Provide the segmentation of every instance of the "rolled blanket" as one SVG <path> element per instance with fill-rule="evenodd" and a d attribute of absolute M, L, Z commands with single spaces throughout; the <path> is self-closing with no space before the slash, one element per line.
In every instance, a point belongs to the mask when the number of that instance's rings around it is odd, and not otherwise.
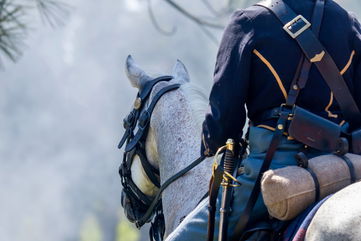
<path fill-rule="evenodd" d="M 311 175 L 306 169 L 295 166 L 288 166 L 288 167 L 272 170 L 265 172 L 262 179 L 261 184 L 262 195 L 266 206 L 270 215 L 280 220 L 290 220 L 294 218 L 315 201 L 316 190 L 314 181 Z M 309 160 L 309 167 L 316 174 L 320 187 L 320 199 L 338 191 L 351 183 L 350 171 L 344 160 L 337 156 L 333 155 L 322 155 Z M 347 154 L 355 169 L 356 180 L 361 180 L 361 155 Z"/>

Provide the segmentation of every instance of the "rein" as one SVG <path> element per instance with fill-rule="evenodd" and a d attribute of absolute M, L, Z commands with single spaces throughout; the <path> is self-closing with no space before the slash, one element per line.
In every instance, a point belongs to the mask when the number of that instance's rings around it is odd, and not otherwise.
<path fill-rule="evenodd" d="M 155 85 L 162 81 L 169 81 L 174 77 L 168 76 L 162 76 L 147 83 L 142 90 L 138 92 L 133 109 L 124 120 L 124 124 L 125 132 L 118 146 L 119 149 L 125 145 L 123 157 L 123 161 L 119 169 L 123 191 L 130 200 L 131 211 L 133 215 L 130 221 L 134 222 L 137 228 L 141 228 L 146 223 L 150 222 L 155 214 L 155 221 L 163 217 L 161 202 L 161 196 L 163 192 L 168 186 L 191 170 L 207 158 L 203 155 L 164 182 L 163 185 L 160 185 L 159 178 L 160 174 L 158 169 L 154 168 L 147 158 L 145 149 L 146 135 L 148 131 L 152 113 L 157 103 L 164 94 L 177 89 L 182 85 L 174 84 L 163 88 L 158 92 L 155 95 L 148 106 L 144 111 L 143 106 L 148 99 Z M 153 200 L 152 200 L 138 188 L 132 179 L 131 174 L 131 167 L 135 156 L 138 156 L 145 172 L 148 177 L 155 186 L 159 188 Z M 161 240 L 164 233 L 160 230 L 164 229 L 164 222 L 162 227 L 156 227 L 158 231 L 157 234 L 162 233 L 160 236 L 152 237 L 156 240 Z M 137 127 L 136 133 L 134 133 Z M 152 225 L 152 229 L 155 227 Z"/>
<path fill-rule="evenodd" d="M 201 156 L 185 168 L 180 171 L 171 177 L 161 186 L 156 195 L 152 203 L 143 217 L 139 220 L 136 223 L 137 226 L 143 226 L 151 216 L 157 205 L 161 199 L 161 195 L 164 190 L 172 183 L 184 175 L 195 167 L 202 162 L 202 161 L 206 159 L 206 156 Z"/>

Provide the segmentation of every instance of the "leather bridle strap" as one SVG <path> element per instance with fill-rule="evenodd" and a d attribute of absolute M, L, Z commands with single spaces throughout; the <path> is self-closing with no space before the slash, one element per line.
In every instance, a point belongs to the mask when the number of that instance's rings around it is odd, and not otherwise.
<path fill-rule="evenodd" d="M 122 149 L 121 148 L 132 135 L 134 130 L 136 126 L 136 123 L 139 117 L 139 113 L 143 106 L 143 105 L 149 97 L 154 86 L 158 83 L 162 81 L 169 81 L 174 77 L 170 76 L 162 76 L 150 81 L 146 83 L 144 87 L 138 92 L 134 106 L 134 108 L 131 112 L 124 120 L 124 124 L 125 132 L 123 136 L 118 145 L 118 149 Z"/>
<path fill-rule="evenodd" d="M 158 188 L 160 188 L 159 176 L 160 174 L 159 170 L 152 165 L 148 160 L 146 157 L 146 152 L 141 150 L 136 153 L 139 157 L 141 162 L 141 164 L 148 177 L 154 185 Z"/>
<path fill-rule="evenodd" d="M 259 174 L 257 178 L 251 193 L 250 197 L 234 230 L 233 234 L 231 238 L 232 241 L 238 241 L 247 225 L 254 206 L 257 200 L 261 190 L 261 180 L 263 173 L 267 171 L 270 167 L 274 154 L 278 147 L 281 141 L 287 120 L 292 110 L 288 110 L 286 109 L 281 112 L 279 120 L 278 120 L 276 128 L 264 161 L 259 171 Z"/>
<path fill-rule="evenodd" d="M 151 102 L 146 110 L 141 113 L 138 120 L 138 128 L 137 132 L 132 140 L 127 144 L 125 148 L 125 152 L 128 152 L 132 150 L 137 144 L 146 132 L 151 116 L 152 113 L 156 105 L 162 96 L 166 93 L 173 90 L 177 89 L 182 85 L 178 84 L 174 84 L 163 88 L 153 97 Z"/>
<path fill-rule="evenodd" d="M 160 77 L 159 77 L 146 83 L 146 84 L 139 93 L 138 96 L 141 99 L 142 103 L 148 98 L 154 86 L 158 83 L 162 81 L 169 81 L 174 77 L 170 76 L 162 76 Z"/>
<path fill-rule="evenodd" d="M 340 73 L 340 71 L 333 59 L 309 27 L 309 23 L 301 15 L 297 15 L 283 0 L 268 0 L 257 4 L 258 5 L 266 8 L 276 16 L 284 26 L 285 31 L 293 38 L 294 38 L 309 61 L 315 64 L 320 73 L 330 88 L 334 95 L 346 121 L 354 128 L 361 125 L 361 114 L 357 105 L 353 98 L 343 77 Z M 300 24 L 300 20 L 304 23 L 304 27 L 294 33 L 293 29 L 296 24 Z M 325 0 L 318 0 L 323 1 Z"/>
<path fill-rule="evenodd" d="M 341 156 L 338 157 L 342 158 L 348 167 L 350 174 L 350 180 L 351 184 L 356 182 L 357 178 L 356 180 L 356 175 L 355 168 L 351 160 L 345 155 Z"/>
<path fill-rule="evenodd" d="M 166 188 L 175 181 L 187 173 L 198 165 L 204 160 L 206 159 L 206 156 L 201 156 L 190 164 L 190 165 L 180 171 L 171 177 L 166 181 L 162 184 L 151 204 L 142 218 L 136 222 L 136 226 L 139 227 L 143 226 L 151 217 L 155 208 L 156 208 L 159 203 L 161 199 L 161 195 Z"/>

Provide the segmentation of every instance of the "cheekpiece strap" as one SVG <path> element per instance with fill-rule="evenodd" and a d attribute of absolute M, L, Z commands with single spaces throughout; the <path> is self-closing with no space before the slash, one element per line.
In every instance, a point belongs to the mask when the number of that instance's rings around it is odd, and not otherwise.
<path fill-rule="evenodd" d="M 137 132 L 130 142 L 126 145 L 125 152 L 128 152 L 132 150 L 137 144 L 141 139 L 145 133 L 150 121 L 151 115 L 156 105 L 160 99 L 164 94 L 168 92 L 179 88 L 181 84 L 173 84 L 162 89 L 155 95 L 150 104 L 147 110 L 146 110 L 140 115 L 138 123 L 138 128 Z"/>

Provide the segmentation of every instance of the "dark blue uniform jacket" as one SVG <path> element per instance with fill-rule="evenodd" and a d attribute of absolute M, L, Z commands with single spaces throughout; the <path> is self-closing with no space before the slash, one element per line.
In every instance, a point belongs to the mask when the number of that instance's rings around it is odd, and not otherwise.
<path fill-rule="evenodd" d="M 274 15 L 263 7 L 253 6 L 246 9 L 236 11 L 225 30 L 218 54 L 215 68 L 214 81 L 210 96 L 210 108 L 203 123 L 202 152 L 206 149 L 213 153 L 230 138 L 240 141 L 247 114 L 252 125 L 270 129 L 274 128 L 275 122 L 263 120 L 257 117 L 260 113 L 281 105 L 285 100 L 302 54 L 300 49 L 296 42 L 283 30 L 282 25 Z M 326 0 L 324 16 L 320 33 L 320 40 L 334 59 L 338 67 L 354 97 L 359 108 L 361 109 L 361 27 L 357 19 L 331 0 Z M 297 105 L 341 125 L 343 118 L 337 103 L 332 93 L 315 66 L 313 66 L 306 87 L 301 92 L 297 101 Z M 301 14 L 310 21 L 314 6 L 315 0 L 284 0 L 296 13 Z"/>

